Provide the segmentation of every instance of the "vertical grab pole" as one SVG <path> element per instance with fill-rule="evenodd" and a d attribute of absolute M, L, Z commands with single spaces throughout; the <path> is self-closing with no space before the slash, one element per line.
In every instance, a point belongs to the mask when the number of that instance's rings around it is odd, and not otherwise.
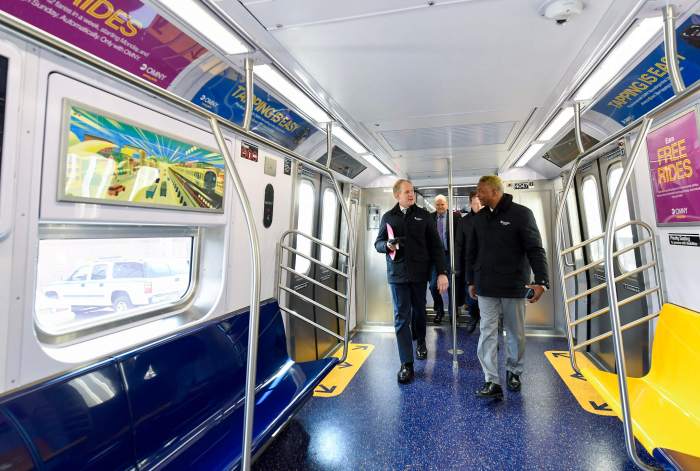
<path fill-rule="evenodd" d="M 566 206 L 568 194 L 572 187 L 576 174 L 581 163 L 583 154 L 585 150 L 581 138 L 581 128 L 580 119 L 581 111 L 579 102 L 575 102 L 574 107 L 574 119 L 576 139 L 579 155 L 576 159 L 573 164 L 558 207 L 555 224 L 556 229 L 555 233 L 556 251 L 558 264 L 560 287 L 564 303 L 564 311 L 567 324 L 567 337 L 570 363 L 574 371 L 580 374 L 580 370 L 576 362 L 574 346 L 574 333 L 571 327 L 572 320 L 567 297 L 564 262 L 562 264 L 563 236 L 564 232 L 563 227 L 563 216 Z"/>
<path fill-rule="evenodd" d="M 613 253 L 614 249 L 615 215 L 621 195 L 625 191 L 641 147 L 653 121 L 651 118 L 644 118 L 638 136 L 633 146 L 631 155 L 616 189 L 611 202 L 606 224 L 604 242 L 604 259 L 606 279 L 608 280 L 607 289 L 613 338 L 614 350 L 617 369 L 617 375 L 623 421 L 623 427 L 627 454 L 635 465 L 644 470 L 651 470 L 658 469 L 645 464 L 637 454 L 630 409 L 626 372 L 626 367 L 617 292 L 615 283 L 614 262 Z"/>
<path fill-rule="evenodd" d="M 260 302 L 261 259 L 259 239 L 250 202 L 244 189 L 243 183 L 238 173 L 231 155 L 227 147 L 216 118 L 211 117 L 210 122 L 220 151 L 224 158 L 227 169 L 231 175 L 242 206 L 247 226 L 251 250 L 251 263 L 252 275 L 250 297 L 250 309 L 247 362 L 246 373 L 246 384 L 244 418 L 244 429 L 242 459 L 242 470 L 249 471 L 251 464 L 252 436 L 254 413 L 258 341 Z"/>
<path fill-rule="evenodd" d="M 686 87 L 680 71 L 677 52 L 673 11 L 673 5 L 668 4 L 663 8 L 664 30 L 664 49 L 672 85 L 674 92 L 676 95 L 684 91 Z"/>
<path fill-rule="evenodd" d="M 253 59 L 247 56 L 244 61 L 244 65 L 246 80 L 246 99 L 243 123 L 243 127 L 246 131 L 250 131 L 250 127 L 252 120 L 252 115 L 254 95 L 254 82 L 253 63 Z"/>
<path fill-rule="evenodd" d="M 451 302 L 449 302 L 452 319 L 452 328 L 453 346 L 452 350 L 453 364 L 453 369 L 458 369 L 458 364 L 457 357 L 458 353 L 457 344 L 457 338 L 456 291 L 455 261 L 454 244 L 454 225 L 453 202 L 453 177 L 452 158 L 447 159 L 448 167 L 448 224 L 450 263 L 450 292 Z"/>
<path fill-rule="evenodd" d="M 345 282 L 346 286 L 345 314 L 344 345 L 342 357 L 339 359 L 339 363 L 343 363 L 347 358 L 349 348 L 350 316 L 352 304 L 351 293 L 351 286 L 354 280 L 355 240 L 356 234 L 347 203 L 343 196 L 338 183 L 333 173 L 330 169 L 332 150 L 332 122 L 328 122 L 326 128 L 327 160 L 326 159 L 327 174 L 332 183 L 339 200 L 345 218 L 347 222 L 348 232 L 348 257 L 347 264 L 348 276 Z"/>

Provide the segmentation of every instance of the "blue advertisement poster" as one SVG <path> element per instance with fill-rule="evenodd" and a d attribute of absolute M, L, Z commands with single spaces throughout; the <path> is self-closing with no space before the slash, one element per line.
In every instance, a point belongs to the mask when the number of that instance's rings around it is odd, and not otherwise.
<path fill-rule="evenodd" d="M 604 96 L 598 101 L 592 109 L 615 120 L 623 126 L 628 124 L 673 96 L 673 91 L 668 72 L 663 42 L 620 81 Z M 700 80 L 700 15 L 693 15 L 676 29 L 677 49 L 681 73 L 687 87 Z"/>
<path fill-rule="evenodd" d="M 264 90 L 256 85 L 254 89 L 253 114 L 250 130 L 291 150 L 296 149 L 300 144 L 317 130 L 314 126 Z M 192 102 L 203 107 L 236 124 L 242 124 L 244 115 L 246 90 L 245 77 L 234 69 L 229 68 L 220 74 L 210 79 L 195 95 Z"/>

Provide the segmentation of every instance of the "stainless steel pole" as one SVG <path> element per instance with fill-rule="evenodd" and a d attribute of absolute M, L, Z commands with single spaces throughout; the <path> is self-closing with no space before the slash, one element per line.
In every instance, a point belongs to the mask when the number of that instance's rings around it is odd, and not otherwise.
<path fill-rule="evenodd" d="M 326 167 L 330 172 L 330 168 L 332 157 L 332 152 L 333 146 L 332 137 L 333 123 L 329 121 L 326 125 L 326 142 L 327 152 Z M 339 195 L 339 197 L 341 196 L 343 195 Z"/>
<path fill-rule="evenodd" d="M 626 186 L 630 178 L 642 144 L 651 126 L 653 119 L 645 117 L 638 136 L 633 146 L 632 151 L 611 201 L 606 223 L 604 242 L 604 260 L 607 283 L 607 291 L 609 300 L 611 325 L 612 326 L 614 351 L 617 369 L 617 375 L 620 398 L 626 449 L 628 455 L 635 465 L 644 470 L 654 470 L 659 468 L 649 466 L 641 460 L 637 454 L 630 408 L 626 372 L 626 366 L 617 292 L 614 280 L 615 276 L 613 255 L 615 228 L 615 215 L 621 195 L 626 191 Z"/>
<path fill-rule="evenodd" d="M 673 11 L 673 5 L 668 4 L 663 8 L 664 30 L 664 46 L 666 59 L 673 90 L 676 95 L 684 91 L 686 87 L 680 71 L 676 42 L 675 29 L 675 21 Z"/>
<path fill-rule="evenodd" d="M 447 159 L 448 167 L 448 224 L 450 263 L 450 290 L 449 295 L 451 299 L 449 303 L 452 319 L 452 330 L 453 346 L 452 350 L 453 364 L 453 369 L 458 369 L 457 355 L 461 353 L 457 347 L 457 322 L 456 289 L 455 263 L 454 240 L 455 235 L 454 231 L 453 176 L 453 171 L 452 158 Z"/>
<path fill-rule="evenodd" d="M 251 121 L 252 123 L 252 117 L 254 94 L 254 80 L 253 59 L 249 57 L 245 57 L 244 65 L 246 80 L 246 98 L 243 127 L 246 131 L 250 131 Z"/>
<path fill-rule="evenodd" d="M 244 416 L 244 430 L 242 460 L 242 467 L 243 471 L 249 471 L 251 465 L 252 435 L 254 415 L 256 370 L 257 364 L 260 299 L 261 262 L 260 243 L 251 206 L 243 185 L 220 129 L 218 119 L 211 118 L 210 123 L 221 153 L 224 157 L 226 166 L 232 178 L 243 209 L 248 231 L 251 253 L 251 268 L 252 274 L 250 296 L 250 309 L 247 364 L 246 371 L 246 386 Z"/>

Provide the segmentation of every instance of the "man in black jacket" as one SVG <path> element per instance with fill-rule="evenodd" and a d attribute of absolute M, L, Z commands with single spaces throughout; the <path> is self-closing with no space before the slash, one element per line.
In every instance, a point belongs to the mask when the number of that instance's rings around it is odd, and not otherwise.
<path fill-rule="evenodd" d="M 532 303 L 537 302 L 548 287 L 548 271 L 545 253 L 532 211 L 526 207 L 513 202 L 512 196 L 503 192 L 503 183 L 498 176 L 484 176 L 479 181 L 477 190 L 479 198 L 485 206 L 474 219 L 468 241 L 465 263 L 470 296 L 478 300 L 481 315 L 479 340 L 477 352 L 485 377 L 485 384 L 476 392 L 477 396 L 502 398 L 503 394 L 498 373 L 498 322 L 501 315 L 506 333 L 506 385 L 510 391 L 519 391 L 521 386 L 520 376 L 523 371 L 525 340 L 525 297 Z M 534 272 L 535 282 L 530 284 L 530 266 Z"/>
<path fill-rule="evenodd" d="M 455 241 L 455 253 L 456 251 L 455 261 L 457 268 L 457 273 L 462 275 L 462 286 L 458 284 L 458 288 L 466 291 L 464 274 L 466 270 L 464 266 L 465 256 L 465 252 L 467 245 L 467 241 L 476 215 L 483 207 L 478 197 L 477 191 L 471 191 L 469 195 L 470 211 L 461 218 Z M 465 300 L 468 310 L 468 318 L 466 322 L 467 333 L 472 333 L 480 319 L 478 304 L 477 300 L 468 295 Z"/>
<path fill-rule="evenodd" d="M 401 366 L 398 375 L 398 381 L 403 384 L 411 381 L 414 375 L 413 364 L 413 349 L 411 327 L 412 315 L 414 319 L 415 336 L 417 340 L 416 357 L 423 360 L 428 356 L 425 340 L 426 331 L 425 292 L 432 264 L 436 264 L 439 275 L 437 281 L 439 292 L 445 292 L 448 286 L 447 271 L 444 258 L 444 249 L 428 211 L 415 206 L 415 195 L 412 183 L 408 180 L 400 179 L 394 184 L 393 193 L 397 203 L 392 209 L 383 215 L 375 243 L 375 247 L 378 252 L 386 254 L 387 276 L 393 300 L 395 328 Z"/>
<path fill-rule="evenodd" d="M 435 197 L 435 212 L 430 213 L 432 219 L 435 225 L 442 244 L 444 248 L 445 265 L 450 266 L 449 237 L 449 228 L 448 221 L 449 219 L 447 198 L 440 194 Z M 437 285 L 438 272 L 437 266 L 433 266 L 430 282 L 430 290 L 433 300 L 433 305 L 435 313 L 434 323 L 440 324 L 445 313 L 444 308 L 443 296 L 439 291 Z M 458 240 L 459 220 L 461 217 L 458 212 L 453 212 L 453 224 L 456 240 Z M 449 300 L 448 313 L 452 312 L 452 304 L 451 293 L 448 292 Z"/>

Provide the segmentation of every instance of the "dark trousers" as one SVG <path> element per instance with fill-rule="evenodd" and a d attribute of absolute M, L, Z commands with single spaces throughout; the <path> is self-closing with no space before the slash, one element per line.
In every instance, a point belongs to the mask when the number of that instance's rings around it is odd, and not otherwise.
<path fill-rule="evenodd" d="M 413 363 L 413 345 L 412 340 L 414 336 L 419 342 L 425 342 L 426 328 L 426 299 L 425 295 L 426 281 L 417 283 L 389 283 L 394 306 L 394 319 L 399 355 L 401 363 Z"/>
<path fill-rule="evenodd" d="M 437 271 L 435 266 L 433 266 L 431 274 L 430 287 L 430 291 L 433 301 L 433 309 L 436 315 L 442 316 L 445 312 L 443 299 L 437 288 Z M 451 304 L 452 306 L 451 288 L 448 291 L 448 299 L 450 303 L 448 310 L 448 318 L 451 314 Z M 450 267 L 450 259 L 449 252 L 445 252 L 446 265 Z M 449 274 L 447 278 L 450 278 Z"/>

